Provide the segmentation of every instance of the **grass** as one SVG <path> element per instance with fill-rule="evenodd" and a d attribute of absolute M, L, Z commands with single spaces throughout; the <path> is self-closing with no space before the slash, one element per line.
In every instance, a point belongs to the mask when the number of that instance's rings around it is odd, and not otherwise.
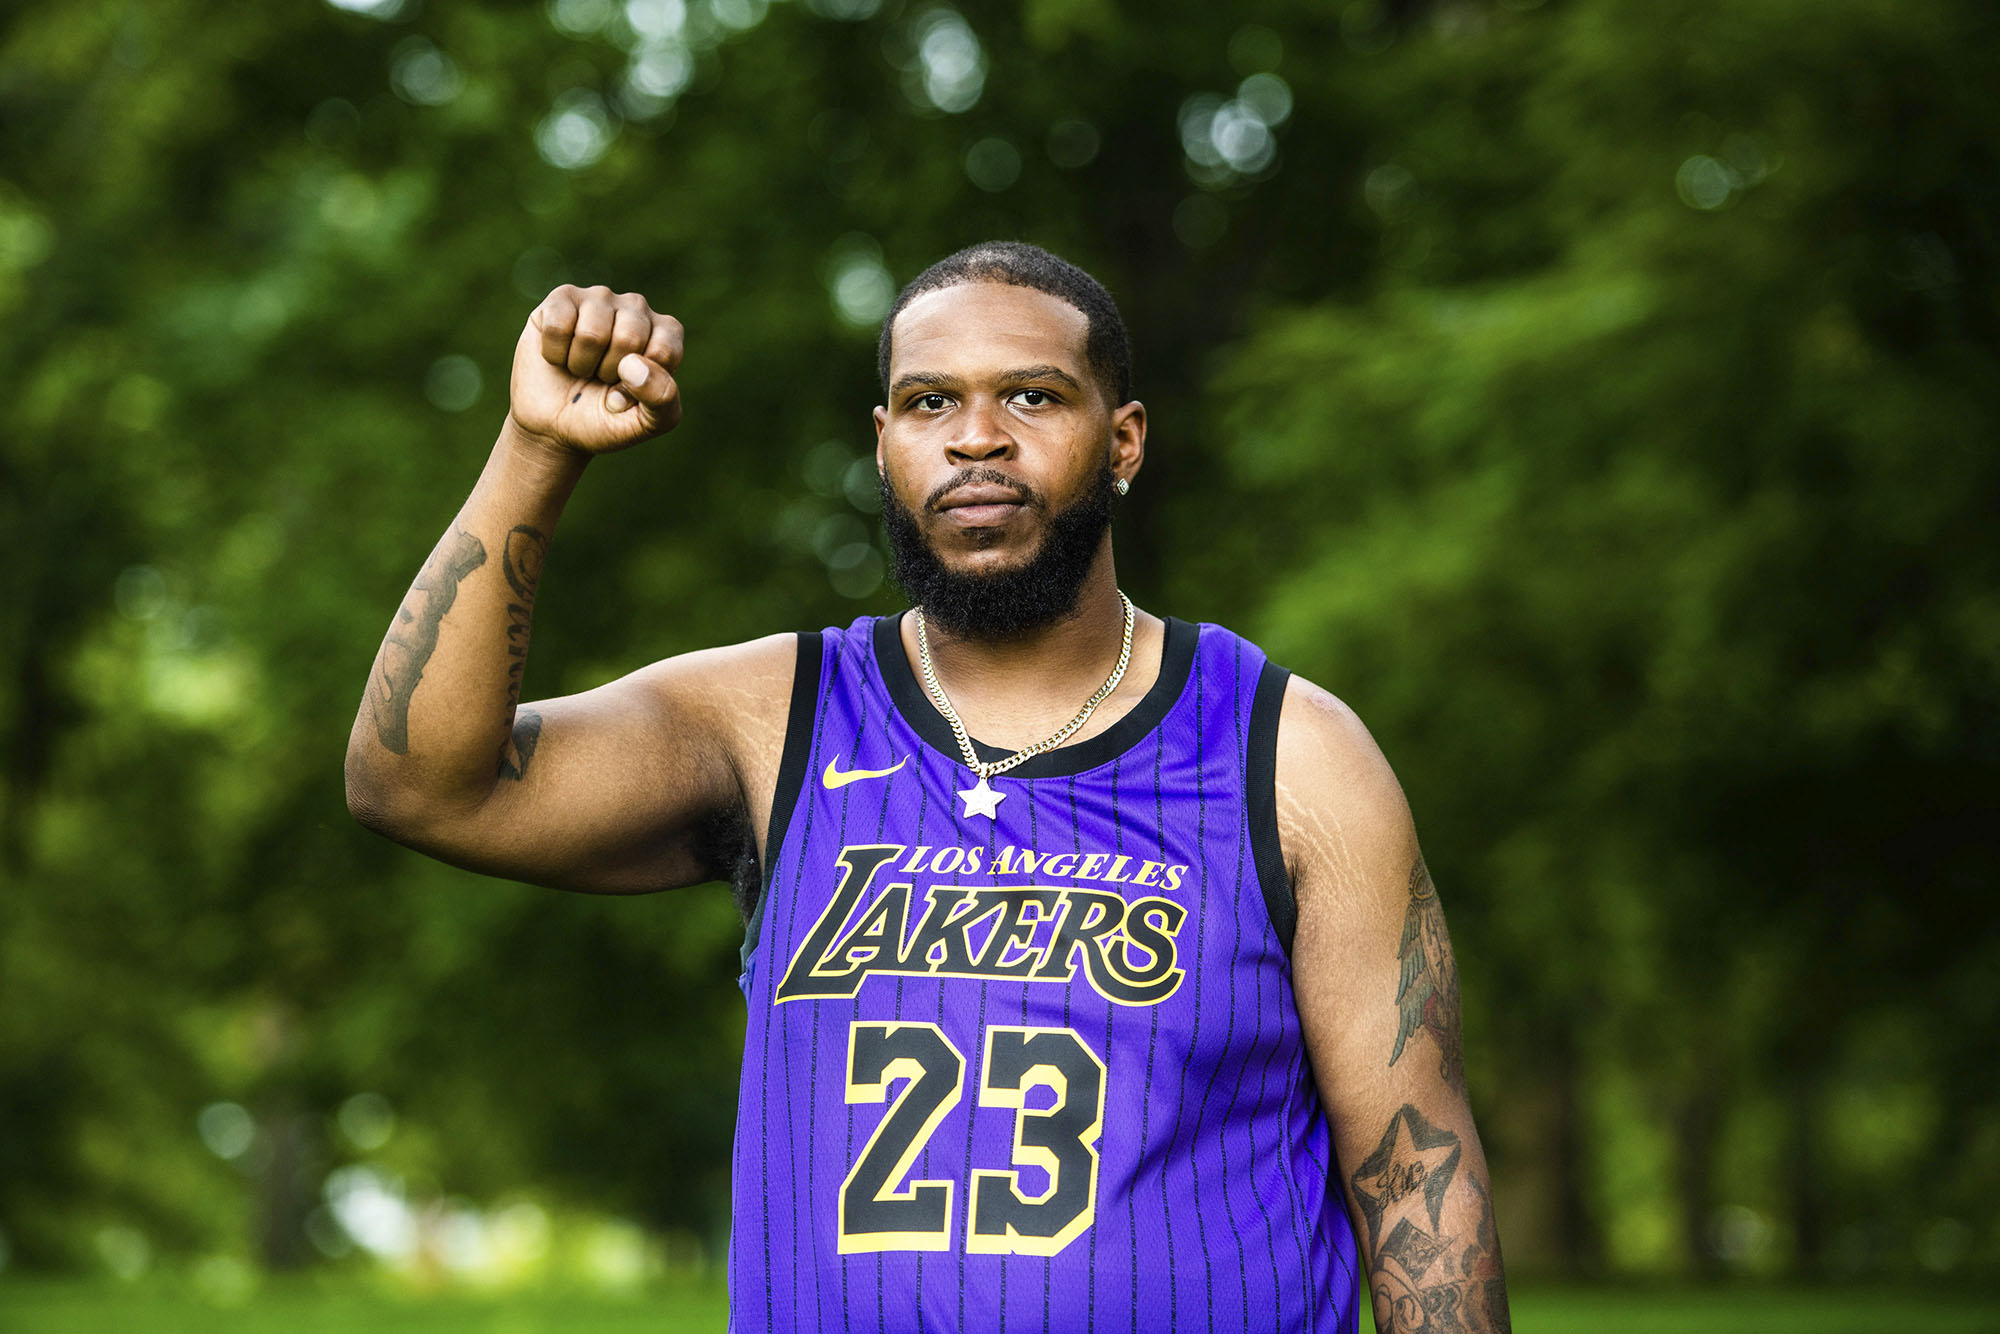
<path fill-rule="evenodd" d="M 628 1296 L 548 1291 L 493 1297 L 458 1295 L 424 1297 L 386 1292 L 348 1282 L 321 1285 L 310 1281 L 266 1282 L 248 1300 L 221 1306 L 179 1286 L 24 1280 L 0 1284 L 0 1334 L 419 1334 L 658 1334 L 723 1330 L 728 1304 L 719 1286 L 655 1290 Z"/>
<path fill-rule="evenodd" d="M 1928 1334 L 1992 1334 L 2000 1329 L 2000 1296 L 1915 1290 L 1877 1290 L 1750 1288 L 1725 1289 L 1565 1290 L 1528 1286 L 1513 1298 L 1514 1324 L 1523 1334 L 1882 1334 L 1886 1331 L 1921 1330 Z M 1364 1317 L 1362 1328 L 1367 1332 L 1373 1324 Z"/>
<path fill-rule="evenodd" d="M 7 1334 L 364 1334 L 672 1334 L 723 1329 L 727 1305 L 718 1287 L 692 1286 L 653 1290 L 639 1296 L 547 1292 L 501 1297 L 456 1296 L 423 1298 L 387 1294 L 347 1283 L 269 1282 L 242 1304 L 218 1306 L 180 1287 L 14 1279 L 0 1283 L 0 1332 Z M 1523 1334 L 1875 1334 L 1917 1328 L 1928 1334 L 2000 1334 L 2000 1294 L 1877 1289 L 1566 1290 L 1529 1285 L 1515 1293 L 1514 1326 Z"/>

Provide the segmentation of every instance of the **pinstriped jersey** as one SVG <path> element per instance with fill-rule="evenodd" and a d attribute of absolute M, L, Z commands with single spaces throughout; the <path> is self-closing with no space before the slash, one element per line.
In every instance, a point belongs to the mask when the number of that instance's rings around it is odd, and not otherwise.
<path fill-rule="evenodd" d="M 947 724 L 912 675 L 894 618 L 866 618 L 802 639 L 762 889 L 743 952 L 748 1024 L 735 1139 L 730 1318 L 732 1330 L 942 1331 L 1356 1330 L 1357 1258 L 1290 987 L 1291 895 L 1277 847 L 1273 789 L 1277 718 L 1287 676 L 1250 643 L 1219 627 L 1168 620 L 1160 676 L 1141 702 L 1097 737 L 1045 753 L 989 781 L 1000 797 L 989 816 L 957 795 L 975 786 Z"/>

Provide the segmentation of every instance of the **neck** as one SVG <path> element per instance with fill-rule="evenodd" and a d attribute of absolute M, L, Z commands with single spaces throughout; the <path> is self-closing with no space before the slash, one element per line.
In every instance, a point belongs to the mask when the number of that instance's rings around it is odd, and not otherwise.
<path fill-rule="evenodd" d="M 1103 683 L 1117 663 L 1123 640 L 1124 614 L 1108 534 L 1069 614 L 1046 625 L 1005 640 L 983 639 L 972 633 L 954 634 L 927 620 L 926 631 L 934 673 L 971 734 L 990 744 L 1012 748 L 1033 744 L 1061 727 Z M 1103 704 L 1079 738 L 1095 732 L 1125 711 L 1117 702 L 1140 697 L 1157 672 L 1157 652 L 1143 660 L 1138 645 L 1155 641 L 1158 623 L 1152 617 L 1136 617 L 1134 659 L 1116 693 Z M 903 639 L 913 667 L 921 681 L 913 617 L 905 619 Z"/>

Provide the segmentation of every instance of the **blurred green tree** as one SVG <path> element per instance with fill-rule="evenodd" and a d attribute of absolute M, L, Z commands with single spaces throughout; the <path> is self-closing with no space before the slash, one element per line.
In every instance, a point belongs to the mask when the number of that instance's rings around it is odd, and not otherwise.
<path fill-rule="evenodd" d="M 338 754 L 380 629 L 498 427 L 514 332 L 545 290 L 567 279 L 645 291 L 689 326 L 686 425 L 592 472 L 553 547 L 528 693 L 575 691 L 670 652 L 884 608 L 868 428 L 873 324 L 898 283 L 950 248 L 994 234 L 1038 240 L 1098 271 L 1127 308 L 1155 447 L 1119 539 L 1136 596 L 1241 627 L 1361 708 L 1402 770 L 1452 909 L 1513 1251 L 1544 1264 L 1722 1264 L 1748 1252 L 1713 1226 L 1725 1203 L 1781 1215 L 1801 1264 L 1914 1263 L 1937 1219 L 1991 1227 L 1995 932 L 1976 829 L 1993 773 L 1995 296 L 1993 20 L 1978 5 L 1604 0 L 1258 6 L 613 0 L 248 7 L 203 0 L 39 0 L 0 21 L 0 515 L 15 536 L 0 623 L 0 1227 L 23 1265 L 90 1264 L 107 1228 L 136 1228 L 169 1255 L 239 1247 L 298 1264 L 327 1169 L 366 1156 L 436 1194 L 533 1189 L 702 1236 L 720 1231 L 739 1036 L 734 915 L 721 893 L 596 902 L 507 888 L 425 863 L 356 829 L 341 810 Z M 260 1136 L 226 1164 L 195 1133 L 200 1109 L 223 1099 L 251 1109 Z M 387 1096 L 398 1130 L 368 1148 L 332 1114 L 358 1091 Z"/>
<path fill-rule="evenodd" d="M 1993 125 L 2000 113 L 1993 15 L 1978 6 L 1579 4 L 1545 16 L 1444 9 L 1368 86 L 1370 166 L 1359 191 L 1380 225 L 1367 289 L 1272 311 L 1232 354 L 1217 387 L 1230 456 L 1259 522 L 1234 526 L 1202 571 L 1217 602 L 1263 585 L 1251 629 L 1358 705 L 1399 760 L 1468 945 L 1469 1032 L 1491 1052 L 1485 1089 L 1547 1082 L 1514 1146 L 1538 1142 L 1552 1182 L 1543 1234 L 1580 1265 L 1611 1241 L 1620 1265 L 1723 1264 L 1733 1247 L 1714 1232 L 1721 1204 L 1751 1205 L 1782 1218 L 1796 1264 L 1822 1269 L 1838 1224 L 1909 1262 L 1924 1226 L 1943 1216 L 1990 1226 L 1991 1137 L 1994 934 L 1990 848 L 1975 834 L 1993 800 L 2000 582 L 1992 534 L 2000 405 Z M 1854 1190 L 1853 1166 L 1829 1152 L 1852 1042 L 1886 1015 L 1942 1111 L 1893 1151 L 1891 1177 L 1931 1188 Z M 1785 1138 L 1725 1177 L 1722 1141 L 1733 1116 L 1760 1098 L 1786 1104 Z"/>

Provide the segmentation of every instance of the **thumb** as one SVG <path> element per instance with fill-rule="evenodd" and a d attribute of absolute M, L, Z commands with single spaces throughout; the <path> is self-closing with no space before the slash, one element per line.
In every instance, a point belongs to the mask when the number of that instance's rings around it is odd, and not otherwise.
<path fill-rule="evenodd" d="M 627 411 L 636 403 L 648 411 L 642 414 L 650 418 L 661 418 L 676 396 L 676 386 L 665 370 L 635 352 L 622 358 L 618 366 L 618 383 L 607 391 L 604 400 L 606 409 L 615 414 Z"/>

